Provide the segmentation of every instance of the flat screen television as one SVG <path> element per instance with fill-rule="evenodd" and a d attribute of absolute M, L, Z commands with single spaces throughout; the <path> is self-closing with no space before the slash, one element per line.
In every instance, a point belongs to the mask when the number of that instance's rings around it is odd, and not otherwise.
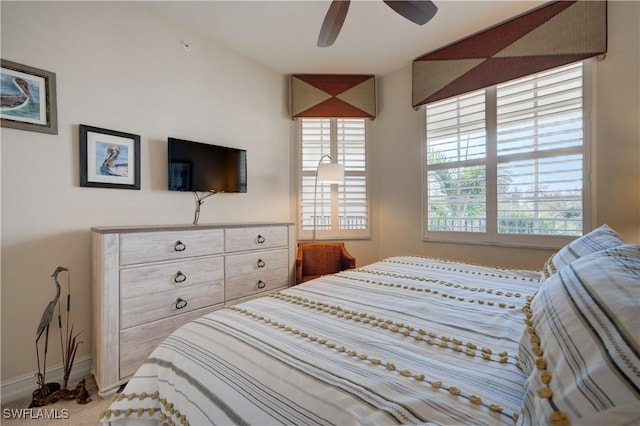
<path fill-rule="evenodd" d="M 215 145 L 173 138 L 168 138 L 168 189 L 174 191 L 243 193 L 247 192 L 246 150 Z"/>

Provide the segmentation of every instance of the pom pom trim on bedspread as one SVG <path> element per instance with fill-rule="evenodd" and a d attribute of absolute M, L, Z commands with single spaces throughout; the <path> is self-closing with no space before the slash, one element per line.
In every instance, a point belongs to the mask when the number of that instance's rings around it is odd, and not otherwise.
<path fill-rule="evenodd" d="M 178 410 L 174 408 L 173 404 L 164 398 L 160 398 L 160 393 L 157 391 L 150 395 L 145 392 L 139 394 L 133 393 L 129 394 L 121 393 L 114 396 L 113 401 L 120 401 L 124 399 L 132 400 L 137 398 L 142 401 L 146 399 L 157 400 L 161 403 L 161 409 L 153 407 L 147 408 L 139 408 L 135 410 L 130 408 L 126 410 L 114 409 L 110 409 L 105 411 L 102 418 L 107 419 L 111 417 L 121 417 L 128 418 L 134 415 L 141 417 L 145 414 L 153 418 L 157 413 L 161 421 L 165 424 L 173 426 L 179 425 L 188 426 L 189 423 L 185 415 Z"/>
<path fill-rule="evenodd" d="M 540 339 L 537 335 L 532 319 L 533 313 L 530 305 L 537 292 L 534 295 L 528 296 L 523 310 L 525 314 L 524 320 L 527 332 L 529 334 L 532 347 L 532 352 L 536 355 L 535 366 L 537 370 L 540 370 L 540 380 L 545 386 L 537 389 L 536 394 L 538 398 L 547 399 L 552 403 L 553 392 L 549 387 L 552 377 L 547 368 L 547 362 L 543 356 L 543 352 L 540 346 Z M 571 423 L 567 416 L 561 411 L 554 411 L 549 418 L 550 423 L 554 426 L 570 426 Z"/>

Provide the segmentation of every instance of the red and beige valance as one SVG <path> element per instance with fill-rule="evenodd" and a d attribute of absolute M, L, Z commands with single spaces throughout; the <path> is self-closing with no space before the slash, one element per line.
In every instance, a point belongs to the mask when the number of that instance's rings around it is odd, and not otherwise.
<path fill-rule="evenodd" d="M 309 118 L 375 118 L 376 114 L 375 79 L 374 75 L 344 75 L 299 74 L 291 76 L 290 95 L 291 102 L 290 109 L 292 118 L 302 117 Z"/>
<path fill-rule="evenodd" d="M 413 63 L 413 86 L 412 103 L 414 107 L 493 85 L 605 53 L 607 49 L 607 2 L 583 0 L 554 2 L 416 59 Z"/>

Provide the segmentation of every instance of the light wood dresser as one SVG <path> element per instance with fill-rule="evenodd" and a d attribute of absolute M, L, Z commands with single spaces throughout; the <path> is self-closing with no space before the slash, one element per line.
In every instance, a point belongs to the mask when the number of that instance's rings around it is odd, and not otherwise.
<path fill-rule="evenodd" d="M 92 227 L 92 369 L 101 395 L 115 390 L 129 379 L 155 347 L 177 328 L 187 322 L 228 304 L 233 304 L 294 284 L 294 238 L 292 225 L 287 223 L 256 224 L 167 226 L 145 227 Z"/>

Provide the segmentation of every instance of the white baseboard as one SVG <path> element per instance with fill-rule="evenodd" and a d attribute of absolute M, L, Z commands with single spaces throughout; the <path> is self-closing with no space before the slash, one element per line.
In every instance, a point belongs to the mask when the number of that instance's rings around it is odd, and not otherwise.
<path fill-rule="evenodd" d="M 0 401 L 2 405 L 24 398 L 32 396 L 32 392 L 37 388 L 36 375 L 36 370 L 32 373 L 1 382 Z M 74 387 L 76 381 L 86 376 L 90 373 L 91 363 L 92 358 L 90 354 L 83 357 L 75 359 L 69 380 L 69 388 Z M 62 383 L 64 374 L 63 363 L 46 370 L 47 382 L 57 382 Z"/>

